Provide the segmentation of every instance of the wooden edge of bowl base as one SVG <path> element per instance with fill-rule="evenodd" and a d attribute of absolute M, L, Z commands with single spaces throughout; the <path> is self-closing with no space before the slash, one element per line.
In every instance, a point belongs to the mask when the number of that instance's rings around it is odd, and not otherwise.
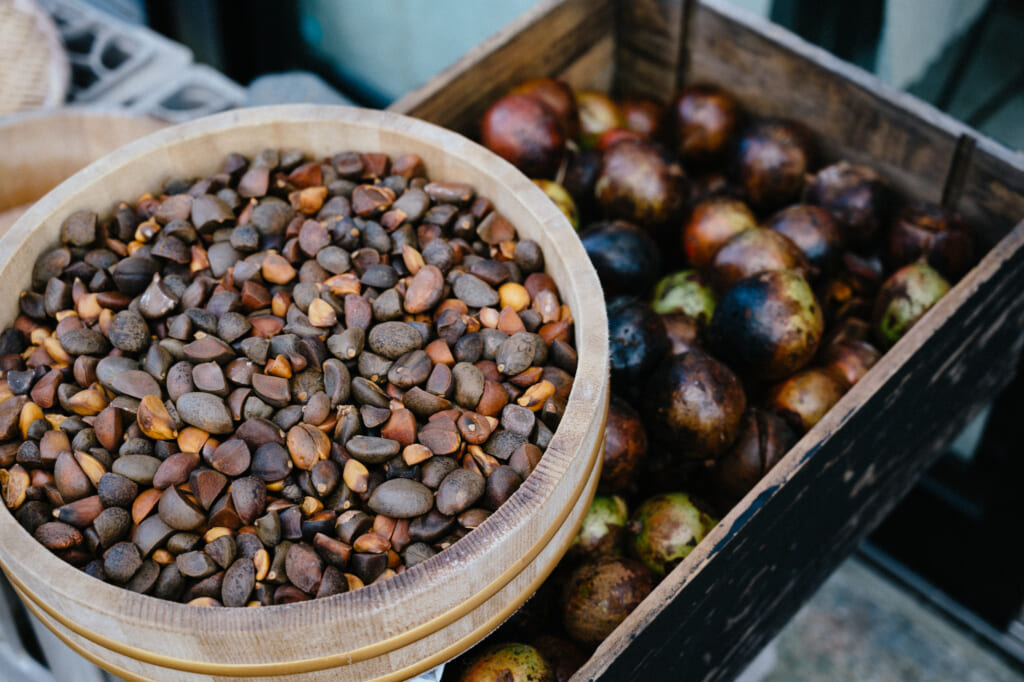
<path fill-rule="evenodd" d="M 28 284 L 35 255 L 56 243 L 62 218 L 76 210 L 111 211 L 118 201 L 149 191 L 172 174 L 213 172 L 230 151 L 254 154 L 264 147 L 297 148 L 318 157 L 346 150 L 420 154 L 435 180 L 469 182 L 526 236 L 540 242 L 548 267 L 575 319 L 579 367 L 564 417 L 538 467 L 510 500 L 467 537 L 431 559 L 387 581 L 322 600 L 252 609 L 203 609 L 140 595 L 93 579 L 52 555 L 29 536 L 10 514 L 0 514 L 0 563 L 25 596 L 68 621 L 84 638 L 123 646 L 132 658 L 213 675 L 229 675 L 240 667 L 262 675 L 293 674 L 385 657 L 445 631 L 481 607 L 493 612 L 489 597 L 515 581 L 517 572 L 539 573 L 531 563 L 545 549 L 544 542 L 565 521 L 597 467 L 608 395 L 607 325 L 600 284 L 571 226 L 543 193 L 513 167 L 469 140 L 433 125 L 391 113 L 340 107 L 288 105 L 228 112 L 160 131 L 130 144 L 84 169 L 35 204 L 0 242 L 0 280 L 13 290 Z M 0 298 L 0 320 L 14 319 L 17 296 Z M 422 649 L 415 661 L 446 648 Z"/>

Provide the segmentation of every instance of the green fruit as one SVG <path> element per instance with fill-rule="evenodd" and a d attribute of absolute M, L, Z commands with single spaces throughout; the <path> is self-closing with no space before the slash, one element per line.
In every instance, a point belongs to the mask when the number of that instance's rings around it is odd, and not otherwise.
<path fill-rule="evenodd" d="M 874 313 L 873 326 L 876 338 L 884 349 L 891 347 L 940 299 L 948 292 L 950 285 L 936 270 L 924 263 L 918 263 L 908 265 L 898 270 L 885 282 L 876 299 Z"/>
<path fill-rule="evenodd" d="M 533 646 L 517 643 L 503 643 L 487 649 L 467 668 L 460 678 L 460 682 L 494 682 L 500 680 L 504 682 L 555 682 L 554 674 L 550 665 Z"/>
<path fill-rule="evenodd" d="M 544 191 L 544 192 L 567 218 L 575 231 L 579 230 L 579 216 L 576 204 L 569 192 L 560 184 L 550 180 L 542 179 L 534 179 L 533 182 Z"/>
<path fill-rule="evenodd" d="M 718 521 L 698 509 L 686 493 L 666 493 L 649 498 L 638 507 L 629 523 L 627 543 L 631 554 L 658 576 L 664 576 L 690 553 Z"/>
<path fill-rule="evenodd" d="M 617 495 L 605 496 L 595 496 L 583 521 L 579 532 L 570 546 L 569 552 L 576 556 L 589 556 L 593 557 L 605 555 L 615 556 L 621 554 L 621 545 L 629 515 L 625 500 Z"/>
<path fill-rule="evenodd" d="M 705 324 L 711 321 L 715 305 L 715 296 L 711 287 L 706 284 L 697 270 L 682 270 L 666 276 L 659 281 L 654 290 L 651 302 L 652 309 L 659 314 L 681 312 Z"/>

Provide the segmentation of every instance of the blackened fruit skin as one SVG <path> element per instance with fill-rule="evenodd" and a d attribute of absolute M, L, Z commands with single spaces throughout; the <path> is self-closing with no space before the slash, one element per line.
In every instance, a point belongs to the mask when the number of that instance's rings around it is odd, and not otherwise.
<path fill-rule="evenodd" d="M 819 171 L 807 186 L 804 197 L 806 203 L 818 205 L 827 210 L 837 222 L 847 247 L 863 248 L 869 245 L 887 219 L 891 197 L 885 181 L 872 168 L 844 161 L 840 161 Z"/>
<path fill-rule="evenodd" d="M 843 246 L 841 233 L 832 216 L 821 207 L 807 204 L 796 204 L 781 210 L 766 221 L 765 227 L 776 231 L 787 237 L 801 250 L 811 266 L 811 279 L 830 274 L 837 265 Z"/>
<path fill-rule="evenodd" d="M 678 154 L 687 162 L 700 165 L 719 160 L 734 142 L 740 115 L 739 106 L 733 97 L 712 85 L 698 84 L 683 89 L 669 106 L 667 112 L 667 127 Z"/>
<path fill-rule="evenodd" d="M 674 455 L 682 459 L 712 459 L 729 448 L 737 435 L 740 419 L 746 408 L 746 396 L 739 380 L 728 366 L 699 350 L 667 357 L 655 370 L 644 394 L 645 412 L 653 439 L 672 448 Z"/>
<path fill-rule="evenodd" d="M 955 282 L 971 268 L 975 261 L 975 236 L 972 228 L 960 215 L 933 204 L 920 203 L 906 207 L 890 227 L 887 252 L 887 265 L 894 270 L 922 258 L 949 281 Z"/>
<path fill-rule="evenodd" d="M 485 146 L 510 162 L 531 178 L 551 178 L 557 170 L 565 151 L 565 139 L 557 115 L 539 99 L 522 94 L 505 96 L 492 104 L 484 115 L 481 125 L 481 137 Z"/>
<path fill-rule="evenodd" d="M 581 235 L 581 241 L 596 270 L 606 297 L 625 296 L 644 296 L 655 283 L 661 270 L 661 259 L 657 244 L 645 231 L 630 223 L 616 220 L 599 222 L 589 225 Z"/>
<path fill-rule="evenodd" d="M 720 297 L 708 332 L 708 347 L 743 376 L 767 380 L 780 380 L 804 366 L 814 357 L 823 333 L 824 323 L 821 308 L 804 278 L 791 271 L 781 270 L 766 272 L 741 280 Z"/>
<path fill-rule="evenodd" d="M 804 187 L 805 175 L 809 170 L 812 156 L 810 138 L 804 129 L 792 122 L 781 120 L 770 120 L 754 125 L 743 134 L 737 146 L 736 177 L 750 203 L 763 210 L 775 209 L 797 199 Z"/>
<path fill-rule="evenodd" d="M 605 429 L 605 445 L 599 485 L 601 490 L 609 492 L 625 492 L 635 483 L 640 472 L 647 453 L 648 441 L 645 427 L 640 415 L 625 401 L 613 393 L 609 402 L 609 409 Z"/>
<path fill-rule="evenodd" d="M 710 485 L 723 512 L 735 504 L 781 459 L 797 440 L 797 436 L 785 421 L 777 414 L 751 406 L 743 416 L 738 436 L 732 447 L 718 459 L 710 475 Z"/>
<path fill-rule="evenodd" d="M 595 185 L 595 194 L 598 202 L 608 217 L 624 219 L 642 226 L 652 226 L 662 224 L 677 218 L 682 208 L 686 190 L 686 179 L 679 164 L 671 160 L 660 146 L 647 141 L 624 139 L 610 146 L 604 153 L 602 169 Z"/>
<path fill-rule="evenodd" d="M 573 198 L 582 217 L 596 214 L 596 200 L 594 188 L 602 166 L 603 154 L 600 150 L 589 148 L 569 150 L 568 161 L 562 184 Z"/>
<path fill-rule="evenodd" d="M 610 366 L 613 389 L 628 395 L 648 375 L 667 353 L 668 341 L 663 322 L 644 301 L 628 297 L 617 297 L 607 302 L 607 312 L 609 323 Z"/>
<path fill-rule="evenodd" d="M 566 586 L 563 601 L 563 622 L 567 632 L 573 640 L 585 646 L 595 646 L 605 639 L 644 599 L 653 589 L 656 583 L 654 575 L 641 563 L 631 559 L 618 557 L 604 557 L 581 565 L 572 574 Z"/>

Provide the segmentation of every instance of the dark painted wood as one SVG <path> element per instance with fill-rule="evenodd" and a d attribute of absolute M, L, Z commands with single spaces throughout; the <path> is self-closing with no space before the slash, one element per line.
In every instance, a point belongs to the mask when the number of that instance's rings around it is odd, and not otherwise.
<path fill-rule="evenodd" d="M 666 102 L 682 84 L 684 65 L 683 49 L 687 4 L 674 0 L 636 0 L 618 2 L 616 18 L 617 39 L 615 52 L 616 66 L 614 92 L 618 97 L 640 97 Z"/>
<path fill-rule="evenodd" d="M 814 432 L 798 444 L 781 465 L 789 471 L 775 471 L 707 538 L 713 545 L 693 562 L 688 558 L 624 624 L 622 629 L 600 647 L 580 675 L 580 679 L 632 680 L 731 680 L 771 638 L 836 566 L 883 517 L 942 451 L 978 406 L 988 400 L 1012 378 L 1018 354 L 1024 341 L 1024 222 L 1003 245 L 1006 253 L 991 253 L 975 280 L 955 290 L 945 302 L 949 314 L 929 330 L 914 335 L 920 347 L 897 347 L 904 361 L 887 376 L 875 376 L 869 385 L 858 384 L 827 418 L 829 430 L 818 444 Z"/>

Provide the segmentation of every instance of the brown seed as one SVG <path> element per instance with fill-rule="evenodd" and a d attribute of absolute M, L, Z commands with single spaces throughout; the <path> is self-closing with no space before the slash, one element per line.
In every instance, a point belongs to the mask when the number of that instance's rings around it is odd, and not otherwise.
<path fill-rule="evenodd" d="M 485 479 L 481 474 L 465 469 L 456 469 L 446 476 L 438 488 L 436 499 L 437 510 L 442 514 L 450 516 L 460 513 L 474 504 L 482 497 L 485 491 Z"/>
<path fill-rule="evenodd" d="M 83 541 L 82 533 L 75 527 L 59 521 L 53 521 L 41 524 L 33 534 L 36 540 L 52 551 L 64 550 L 80 545 Z"/>
<path fill-rule="evenodd" d="M 467 443 L 478 445 L 486 441 L 490 435 L 493 429 L 488 418 L 476 413 L 467 411 L 462 413 L 456 421 L 460 433 Z"/>
<path fill-rule="evenodd" d="M 454 453 L 458 450 L 461 444 L 461 436 L 453 423 L 446 426 L 439 426 L 433 422 L 419 431 L 418 436 L 419 442 L 428 448 L 436 455 L 446 455 Z"/>
<path fill-rule="evenodd" d="M 54 468 L 54 477 L 57 488 L 65 502 L 70 502 L 91 495 L 94 491 L 92 482 L 79 465 L 70 451 L 63 451 L 57 456 Z"/>
<path fill-rule="evenodd" d="M 292 460 L 296 467 L 306 470 L 311 469 L 318 460 L 326 459 L 330 454 L 330 440 L 322 431 L 308 424 L 300 423 L 289 430 L 287 435 L 286 444 Z"/>
<path fill-rule="evenodd" d="M 414 314 L 425 312 L 437 305 L 444 293 L 444 276 L 439 268 L 433 265 L 425 265 L 413 276 L 408 285 L 403 304 L 407 313 Z"/>
<path fill-rule="evenodd" d="M 209 460 L 209 464 L 216 470 L 228 476 L 240 476 L 248 469 L 251 461 L 250 451 L 246 443 L 239 439 L 231 439 L 217 446 Z"/>
<path fill-rule="evenodd" d="M 266 375 L 288 379 L 293 375 L 291 363 L 285 355 L 279 354 L 268 362 L 264 370 Z"/>
<path fill-rule="evenodd" d="M 118 507 L 111 507 L 103 510 L 94 520 L 93 524 L 100 541 L 100 545 L 104 547 L 110 547 L 130 534 L 132 524 L 130 515 L 125 509 Z"/>
<path fill-rule="evenodd" d="M 123 475 L 141 485 L 151 485 L 154 476 L 161 463 L 158 458 L 147 455 L 123 455 L 114 460 L 111 468 L 113 472 Z"/>
<path fill-rule="evenodd" d="M 132 535 L 132 542 L 138 546 L 143 556 L 147 556 L 164 543 L 176 531 L 161 520 L 159 516 L 155 515 L 140 521 L 136 521 L 137 525 Z"/>
<path fill-rule="evenodd" d="M 381 429 L 381 436 L 385 438 L 398 442 L 400 446 L 404 447 L 416 442 L 417 425 L 415 415 L 408 409 L 402 408 L 390 411 L 390 415 L 388 420 Z"/>
<path fill-rule="evenodd" d="M 136 416 L 139 427 L 145 436 L 157 440 L 170 440 L 176 438 L 178 433 L 174 426 L 174 421 L 164 404 L 157 395 L 150 394 L 143 397 L 140 401 Z"/>
<path fill-rule="evenodd" d="M 291 398 L 291 393 L 287 379 L 281 377 L 257 374 L 254 374 L 252 378 L 252 387 L 257 396 L 258 396 L 268 404 L 275 407 L 285 407 L 289 402 Z"/>
<path fill-rule="evenodd" d="M 355 214 L 361 217 L 368 217 L 382 213 L 395 201 L 395 193 L 389 187 L 370 185 L 359 185 L 352 192 L 352 209 Z"/>
<path fill-rule="evenodd" d="M 433 493 L 428 487 L 417 481 L 405 478 L 395 478 L 383 482 L 375 488 L 367 504 L 374 512 L 388 517 L 405 519 L 419 516 L 428 512 L 433 506 Z"/>
<path fill-rule="evenodd" d="M 355 552 L 376 554 L 386 552 L 390 547 L 390 542 L 382 536 L 372 532 L 368 532 L 356 537 L 353 543 L 352 547 Z M 394 479 L 397 480 L 409 480 L 407 479 Z"/>
<path fill-rule="evenodd" d="M 264 258 L 261 268 L 261 272 L 264 279 L 268 282 L 275 284 L 286 284 L 292 281 L 297 274 L 295 269 L 285 258 L 278 254 L 274 253 L 270 253 Z"/>
<path fill-rule="evenodd" d="M 253 560 L 246 558 L 240 558 L 235 560 L 225 572 L 222 587 L 221 600 L 225 606 L 234 607 L 244 606 L 253 590 L 256 578 L 256 572 Z"/>
<path fill-rule="evenodd" d="M 371 436 L 357 435 L 349 439 L 345 446 L 349 454 L 356 459 L 366 464 L 380 464 L 397 455 L 401 448 L 400 444 L 396 441 L 385 438 Z"/>
<path fill-rule="evenodd" d="M 357 493 L 363 493 L 368 490 L 369 474 L 367 467 L 361 462 L 354 458 L 346 461 L 343 470 L 342 478 L 348 488 Z M 26 478 L 26 487 L 27 485 L 27 476 Z"/>
<path fill-rule="evenodd" d="M 263 480 L 254 476 L 250 476 L 233 481 L 231 485 L 231 499 L 239 517 L 244 524 L 252 524 L 258 516 L 262 514 L 266 505 L 266 485 Z"/>
<path fill-rule="evenodd" d="M 141 523 L 152 511 L 157 505 L 162 495 L 162 490 L 151 488 L 140 493 L 131 504 L 131 510 L 133 521 L 137 524 Z"/>
<path fill-rule="evenodd" d="M 177 530 L 190 531 L 201 527 L 206 523 L 206 518 L 199 506 L 181 494 L 175 486 L 166 489 L 161 496 L 158 508 L 159 517 L 169 526 Z"/>
<path fill-rule="evenodd" d="M 289 581 L 296 587 L 308 594 L 314 592 L 322 577 L 323 563 L 319 556 L 313 548 L 303 543 L 295 543 L 288 549 L 285 562 L 285 572 Z"/>
<path fill-rule="evenodd" d="M 208 469 L 193 470 L 189 476 L 189 488 L 203 509 L 209 510 L 225 489 L 228 483 L 228 478 L 218 471 Z"/>
<path fill-rule="evenodd" d="M 554 395 L 555 391 L 554 385 L 550 381 L 543 380 L 538 383 L 531 386 L 515 401 L 520 405 L 535 412 L 541 409 L 546 401 Z"/>
<path fill-rule="evenodd" d="M 96 518 L 103 510 L 103 505 L 98 495 L 92 495 L 63 505 L 53 510 L 53 516 L 58 520 L 84 529 L 91 525 Z"/>
<path fill-rule="evenodd" d="M 112 406 L 108 406 L 101 411 L 96 417 L 94 424 L 94 428 L 97 438 L 102 446 L 110 451 L 115 451 L 119 446 L 123 438 L 122 417 L 120 410 Z"/>
<path fill-rule="evenodd" d="M 490 380 L 485 381 L 484 390 L 482 395 L 476 406 L 476 412 L 485 416 L 494 416 L 499 415 L 509 400 L 508 393 L 499 382 Z"/>
<path fill-rule="evenodd" d="M 511 467 L 525 480 L 539 464 L 542 456 L 542 451 L 536 445 L 529 443 L 525 443 L 517 448 L 513 453 L 508 462 Z"/>
<path fill-rule="evenodd" d="M 413 466 L 431 458 L 434 453 L 428 448 L 420 444 L 409 444 L 403 450 L 402 455 L 403 459 L 408 466 Z"/>
<path fill-rule="evenodd" d="M 176 559 L 176 565 L 181 574 L 189 578 L 200 579 L 208 577 L 217 572 L 218 567 L 209 555 L 202 551 L 194 550 L 179 555 Z"/>
<path fill-rule="evenodd" d="M 334 308 L 321 298 L 316 298 L 309 304 L 308 316 L 311 324 L 316 327 L 325 328 L 333 327 L 337 322 L 337 317 Z"/>
<path fill-rule="evenodd" d="M 108 400 L 102 390 L 97 387 L 79 391 L 72 396 L 68 401 L 68 407 L 76 414 L 83 416 L 90 416 L 95 415 L 102 411 L 108 404 Z M 40 411 L 40 419 L 42 415 Z"/>
<path fill-rule="evenodd" d="M 161 389 L 155 378 L 147 372 L 135 368 L 116 373 L 107 384 L 114 392 L 140 399 L 147 395 L 161 396 Z"/>
<path fill-rule="evenodd" d="M 435 339 L 426 346 L 424 350 L 434 365 L 442 365 L 451 366 L 455 364 L 455 360 L 447 343 L 444 339 Z"/>
<path fill-rule="evenodd" d="M 153 475 L 152 484 L 155 489 L 162 489 L 179 485 L 189 480 L 190 475 L 199 463 L 199 454 L 192 452 L 178 452 L 168 457 L 161 463 Z"/>
<path fill-rule="evenodd" d="M 97 459 L 88 453 L 76 450 L 73 454 L 75 460 L 94 486 L 97 486 L 102 478 L 107 472 L 106 467 Z M 61 433 L 59 432 L 51 431 L 50 433 Z"/>

